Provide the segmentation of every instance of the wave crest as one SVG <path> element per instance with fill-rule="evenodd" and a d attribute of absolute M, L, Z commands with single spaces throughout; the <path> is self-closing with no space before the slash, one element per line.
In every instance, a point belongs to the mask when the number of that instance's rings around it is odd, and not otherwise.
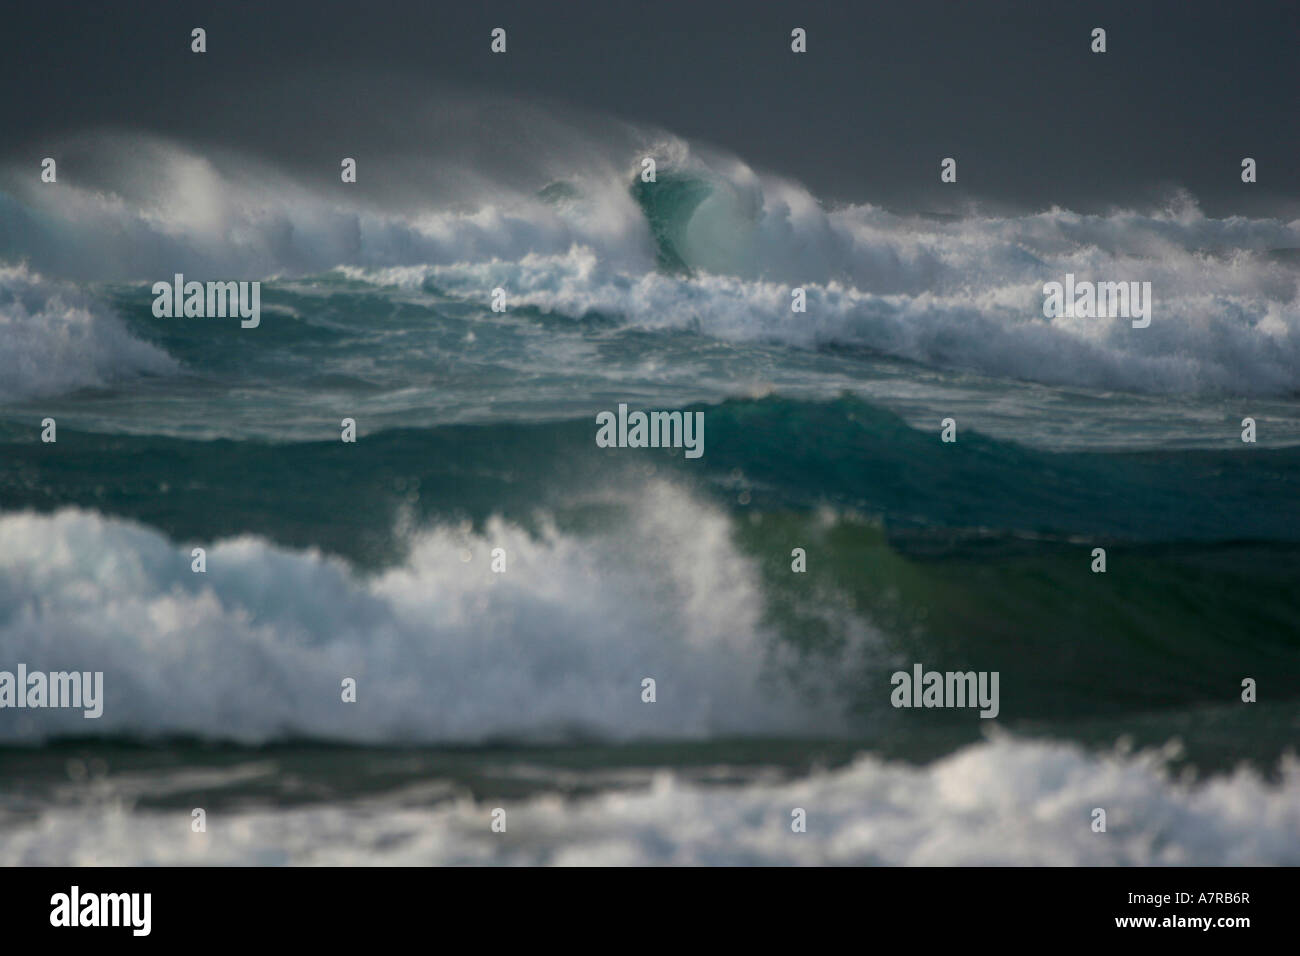
<path fill-rule="evenodd" d="M 47 280 L 24 266 L 0 266 L 0 400 L 11 401 L 56 395 L 82 388 L 101 387 L 146 374 L 163 375 L 176 373 L 178 366 L 165 352 L 132 336 L 118 318 L 104 306 L 65 283 Z"/>
<path fill-rule="evenodd" d="M 0 516 L 0 669 L 104 671 L 104 716 L 92 721 L 71 710 L 12 710 L 0 724 L 0 739 L 20 742 L 83 734 L 191 735 L 250 743 L 291 736 L 369 742 L 473 742 L 496 738 L 671 737 L 834 729 L 835 714 L 816 716 L 769 679 L 773 653 L 760 622 L 761 598 L 755 568 L 731 546 L 728 519 L 662 483 L 639 491 L 627 537 L 576 538 L 546 526 L 538 537 L 496 519 L 481 532 L 444 525 L 416 535 L 404 565 L 367 577 L 315 552 L 290 552 L 246 536 L 210 545 L 205 575 L 190 571 L 190 552 L 149 529 L 77 510 Z M 358 703 L 341 702 L 342 678 L 358 679 Z M 641 702 L 641 681 L 657 680 L 657 703 Z M 505 549 L 506 572 L 490 571 L 491 551 Z"/>

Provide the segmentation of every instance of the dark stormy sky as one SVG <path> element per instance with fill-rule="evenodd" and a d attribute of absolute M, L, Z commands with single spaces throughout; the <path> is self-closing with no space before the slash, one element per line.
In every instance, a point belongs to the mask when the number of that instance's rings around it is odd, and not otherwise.
<path fill-rule="evenodd" d="M 0 152 L 23 159 L 56 135 L 96 127 L 128 127 L 265 154 L 286 163 L 311 162 L 317 152 L 337 166 L 338 144 L 324 141 L 332 130 L 366 137 L 371 152 L 401 140 L 408 106 L 471 92 L 552 102 L 660 127 L 726 148 L 756 166 L 797 178 L 826 200 L 868 200 L 901 209 L 941 209 L 971 199 L 1034 209 L 1055 203 L 1085 210 L 1145 202 L 1185 186 L 1210 214 L 1300 216 L 1300 4 L 1292 1 L 1063 2 L 744 2 L 589 0 L 547 3 L 284 0 L 196 3 L 189 0 L 75 4 L 56 1 L 8 5 L 0 32 Z M 506 56 L 488 53 L 489 31 L 499 25 L 510 31 Z M 1260 183 L 1244 187 L 1238 174 L 1243 155 L 1258 160 Z M 210 52 L 201 57 L 189 53 L 189 30 L 206 27 Z M 958 158 L 959 184 L 939 184 L 939 160 Z M 791 27 L 808 30 L 809 53 L 788 52 Z M 1108 29 L 1108 53 L 1089 52 L 1092 27 Z"/>

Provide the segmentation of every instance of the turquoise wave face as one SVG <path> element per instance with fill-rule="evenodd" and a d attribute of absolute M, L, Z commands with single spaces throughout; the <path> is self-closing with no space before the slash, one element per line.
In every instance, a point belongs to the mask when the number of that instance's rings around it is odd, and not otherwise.
<path fill-rule="evenodd" d="M 411 497 L 421 518 L 524 516 L 532 507 L 559 507 L 576 487 L 634 482 L 647 470 L 753 511 L 830 508 L 877 518 L 914 548 L 987 547 L 981 540 L 1120 543 L 1130 544 L 1300 541 L 1300 448 L 1126 452 L 1050 452 L 961 430 L 955 443 L 941 442 L 939 429 L 920 431 L 888 411 L 848 396 L 815 403 L 787 399 L 735 400 L 687 409 L 705 414 L 704 456 L 687 460 L 679 449 L 599 449 L 595 415 L 566 421 L 443 426 L 363 432 L 360 447 L 338 441 L 338 425 L 321 421 L 319 442 L 193 441 L 164 437 L 62 432 L 58 455 L 52 455 L 31 426 L 1 425 L 6 461 L 0 472 L 0 504 L 7 508 L 79 505 L 102 507 L 155 523 L 149 509 L 160 485 L 168 486 L 160 499 L 200 527 L 212 511 L 249 529 L 273 528 L 285 492 L 310 525 L 324 527 L 355 497 L 357 522 L 385 526 L 380 517 Z"/>
<path fill-rule="evenodd" d="M 714 191 L 713 185 L 699 178 L 667 172 L 651 183 L 645 182 L 639 178 L 632 184 L 632 194 L 643 214 L 655 241 L 656 261 L 660 268 L 670 273 L 688 275 L 692 272 L 687 262 L 686 244 L 688 240 L 687 233 L 693 215 L 699 207 Z"/>

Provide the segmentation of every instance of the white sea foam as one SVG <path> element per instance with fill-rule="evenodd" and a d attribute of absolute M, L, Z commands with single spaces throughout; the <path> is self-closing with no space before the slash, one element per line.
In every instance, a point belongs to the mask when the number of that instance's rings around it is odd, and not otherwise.
<path fill-rule="evenodd" d="M 628 525 L 619 534 L 578 538 L 549 528 L 538 537 L 496 520 L 480 536 L 459 528 L 434 528 L 415 537 L 405 564 L 374 576 L 361 576 L 339 560 L 279 548 L 246 536 L 209 546 L 206 573 L 191 572 L 189 550 L 146 528 L 77 510 L 0 516 L 0 661 L 25 661 L 32 669 L 104 671 L 104 709 L 93 727 L 60 711 L 5 711 L 0 741 L 39 741 L 60 734 L 183 734 L 251 742 L 290 736 L 373 742 L 480 741 L 490 737 L 555 738 L 580 733 L 611 737 L 701 737 L 731 733 L 836 731 L 836 713 L 813 714 L 768 669 L 775 663 L 760 619 L 762 604 L 756 571 L 731 543 L 729 519 L 668 485 L 650 483 L 629 503 Z M 341 680 L 358 680 L 357 703 L 341 702 Z M 506 572 L 490 571 L 490 551 L 498 546 L 506 551 Z M 640 700 L 645 676 L 657 680 L 657 703 Z"/>
<path fill-rule="evenodd" d="M 356 865 L 503 864 L 560 865 L 1292 865 L 1300 864 L 1300 763 L 1284 761 L 1280 782 L 1269 784 L 1245 768 L 1198 784 L 1181 783 L 1166 771 L 1161 753 L 1092 754 L 1073 745 L 1000 736 L 920 767 L 861 756 L 846 767 L 787 781 L 757 780 L 733 786 L 690 782 L 666 770 L 646 784 L 573 800 L 547 794 L 516 800 L 448 798 L 434 805 L 399 794 L 356 802 L 210 814 L 207 833 L 191 833 L 189 813 L 136 812 L 111 777 L 74 804 L 46 805 L 32 822 L 22 818 L 0 829 L 0 863 L 33 865 L 234 864 Z M 507 832 L 491 833 L 492 810 L 499 805 L 507 811 Z M 1107 809 L 1107 832 L 1091 831 L 1094 807 Z M 791 832 L 791 810 L 806 810 L 807 832 Z"/>
<path fill-rule="evenodd" d="M 912 260 L 890 278 L 862 288 L 841 280 L 799 282 L 807 293 L 807 313 L 791 313 L 791 283 L 707 273 L 687 278 L 650 271 L 632 276 L 606 267 L 596 249 L 576 246 L 561 254 L 526 256 L 519 260 L 345 271 L 349 276 L 410 288 L 430 284 L 445 292 L 484 302 L 494 287 L 508 289 L 513 304 L 574 316 L 598 312 L 644 329 L 690 329 L 731 341 L 774 341 L 805 347 L 839 344 L 855 345 L 937 366 L 1025 380 L 1093 388 L 1174 393 L 1205 391 L 1285 395 L 1300 389 L 1300 307 L 1294 270 L 1257 253 L 1240 253 L 1224 261 L 1181 250 L 1150 261 L 1110 255 L 1095 247 L 1071 248 L 1034 258 L 1022 244 L 989 238 L 977 250 L 969 240 L 980 224 L 969 223 L 932 235 L 925 267 Z M 1043 283 L 1074 269 L 1088 275 L 1152 281 L 1155 316 L 1149 329 L 1133 329 L 1127 319 L 1042 318 Z M 909 268 L 915 273 L 908 291 L 883 293 L 864 290 L 897 284 Z M 901 233 L 874 251 L 895 252 L 888 243 L 912 245 L 914 237 Z M 990 231 L 1005 229 L 1006 223 L 990 223 Z"/>
<path fill-rule="evenodd" d="M 178 365 L 163 351 L 132 336 L 113 312 L 64 283 L 47 280 L 23 266 L 0 266 L 0 400 L 8 401 L 59 394 L 77 389 L 118 383 L 142 374 L 172 374 Z"/>

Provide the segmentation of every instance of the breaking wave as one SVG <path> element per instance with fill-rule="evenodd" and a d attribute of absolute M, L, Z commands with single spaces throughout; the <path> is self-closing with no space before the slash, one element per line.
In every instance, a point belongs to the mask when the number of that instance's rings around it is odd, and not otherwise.
<path fill-rule="evenodd" d="M 119 318 L 110 310 L 67 283 L 49 282 L 23 265 L 0 267 L 0 402 L 55 395 L 80 389 L 111 386 L 144 375 L 167 375 L 178 371 L 178 364 L 162 350 L 133 336 Z"/>
<path fill-rule="evenodd" d="M 438 526 L 415 535 L 405 564 L 366 577 L 314 551 L 289 552 L 247 535 L 208 546 L 206 573 L 192 573 L 190 549 L 136 525 L 69 508 L 48 517 L 16 512 L 0 518 L 0 669 L 104 671 L 104 716 L 85 720 L 80 710 L 6 710 L 0 742 L 35 742 L 63 735 L 192 736 L 252 743 L 289 737 L 369 742 L 480 742 L 494 739 L 691 738 L 720 734 L 835 730 L 835 712 L 816 714 L 781 685 L 760 618 L 759 584 L 752 563 L 733 548 L 727 518 L 664 484 L 639 491 L 627 539 L 581 539 L 545 526 L 538 536 L 496 519 L 480 534 L 453 526 Z M 341 702 L 344 677 L 357 680 L 357 702 Z M 642 680 L 657 680 L 657 703 L 642 702 Z M 490 570 L 495 548 L 503 548 L 504 572 Z"/>
<path fill-rule="evenodd" d="M 0 859 L 19 865 L 482 865 L 1016 865 L 1020 866 L 1297 865 L 1300 861 L 1300 767 L 1288 760 L 1273 785 L 1246 769 L 1197 784 L 1181 783 L 1164 768 L 1164 752 L 1090 754 L 1077 746 L 999 736 L 919 768 L 863 755 L 844 767 L 789 781 L 760 780 L 729 786 L 697 784 L 665 770 L 646 786 L 569 801 L 553 794 L 513 800 L 476 800 L 456 793 L 433 804 L 399 795 L 363 803 L 237 810 L 212 815 L 206 833 L 190 833 L 190 810 L 131 812 L 110 782 L 96 798 L 71 806 L 43 807 L 34 823 L 0 830 Z M 490 832 L 492 810 L 503 803 L 510 816 L 507 832 Z M 1107 832 L 1095 834 L 1090 827 L 1093 807 L 1108 809 Z M 807 832 L 791 833 L 791 811 L 798 806 L 807 812 Z M 226 773 L 234 779 L 258 772 L 246 764 Z"/>
<path fill-rule="evenodd" d="M 727 341 L 778 342 L 801 348 L 849 345 L 942 368 L 1059 385 L 1144 392 L 1291 395 L 1300 390 L 1299 223 L 1241 217 L 1210 219 L 1185 194 L 1148 209 L 1089 216 L 1057 208 L 1020 215 L 900 216 L 867 203 L 828 208 L 798 184 L 753 170 L 741 161 L 649 130 L 634 137 L 621 130 L 616 147 L 588 137 L 568 155 L 572 175 L 553 179 L 565 153 L 555 142 L 535 165 L 465 172 L 434 163 L 442 176 L 465 187 L 454 195 L 355 198 L 342 183 L 330 189 L 240 156 L 206 155 L 160 140 L 97 139 L 102 182 L 37 184 L 12 172 L 0 179 L 0 259 L 21 259 L 52 276 L 151 282 L 180 271 L 190 275 L 251 278 L 317 274 L 336 268 L 376 284 L 448 294 L 485 309 L 493 288 L 505 288 L 512 305 L 578 318 L 594 313 L 633 328 L 694 330 Z M 1127 319 L 1043 318 L 1042 286 L 1070 272 L 1082 280 L 1151 282 L 1154 304 L 1150 328 L 1134 330 Z M 640 155 L 658 157 L 657 182 L 638 179 Z M 791 313 L 791 287 L 807 289 L 807 313 Z"/>

